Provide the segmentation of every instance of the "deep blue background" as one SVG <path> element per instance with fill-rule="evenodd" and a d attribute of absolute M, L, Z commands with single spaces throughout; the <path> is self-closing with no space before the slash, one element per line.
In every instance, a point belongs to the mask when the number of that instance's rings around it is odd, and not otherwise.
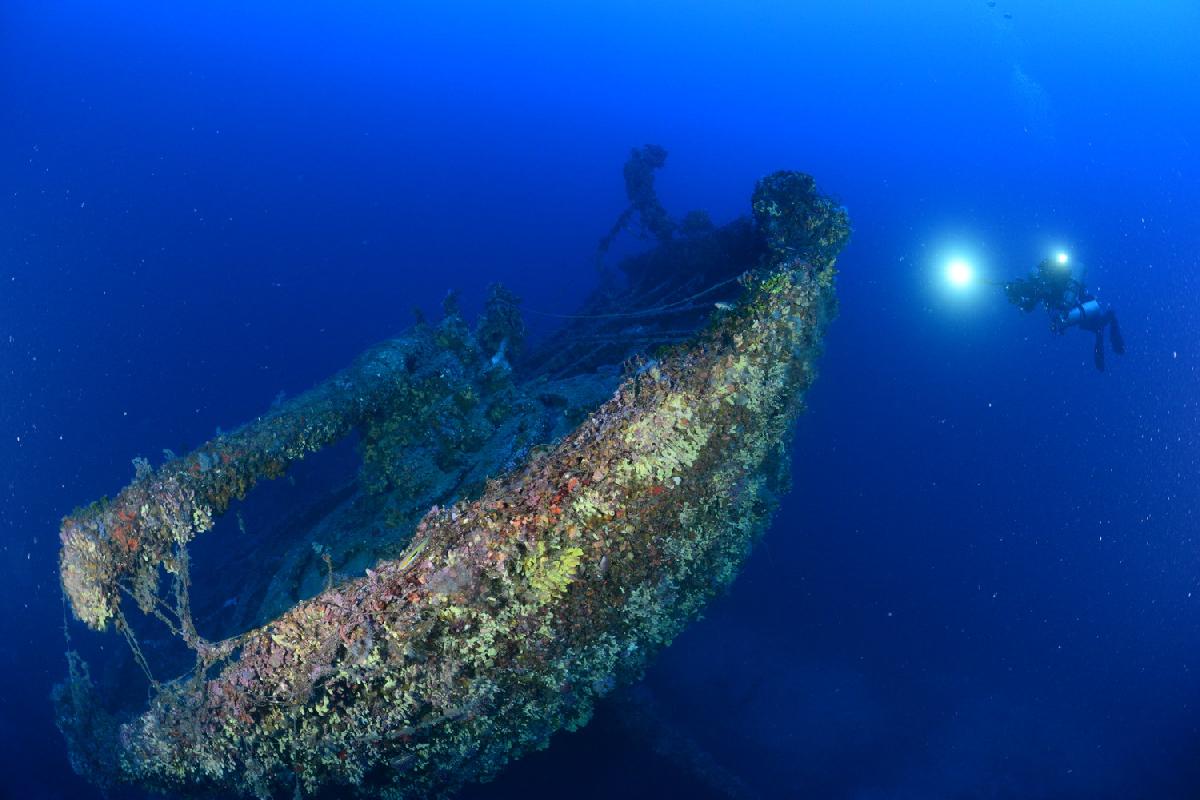
<path fill-rule="evenodd" d="M 8 0 L 0 11 L 0 635 L 0 797 L 95 797 L 70 774 L 45 696 L 64 670 L 55 564 L 57 519 L 68 510 L 126 483 L 132 457 L 193 445 L 323 378 L 457 286 L 473 311 L 488 280 L 503 279 L 535 310 L 568 312 L 591 285 L 593 246 L 624 204 L 620 168 L 630 146 L 657 141 L 671 152 L 659 189 L 673 213 L 704 207 L 720 222 L 746 211 L 754 179 L 777 168 L 805 169 L 850 209 L 856 233 L 840 264 L 841 307 L 797 441 L 794 493 L 733 592 L 661 659 L 649 682 L 672 725 L 762 796 L 842 798 L 1200 798 L 1200 488 L 1200 326 L 1195 315 L 1200 224 L 1200 11 L 1191 3 L 976 1 L 796 3 L 705 2 L 483 3 L 80 3 Z M 945 259 L 963 253 L 993 278 L 1024 271 L 1058 246 L 1068 248 L 1121 317 L 1130 353 L 1096 374 L 1086 335 L 1055 337 L 984 289 L 951 294 L 939 278 Z M 655 796 L 701 791 L 601 718 L 470 797 Z"/>

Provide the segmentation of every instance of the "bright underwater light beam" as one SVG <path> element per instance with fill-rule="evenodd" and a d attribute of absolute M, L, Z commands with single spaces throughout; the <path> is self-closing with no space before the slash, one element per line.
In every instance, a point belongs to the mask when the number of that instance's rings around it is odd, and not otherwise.
<path fill-rule="evenodd" d="M 1055 256 L 1055 260 L 1058 265 L 1063 266 L 1067 265 L 1069 261 L 1069 254 L 1064 251 L 1058 251 Z"/>
<path fill-rule="evenodd" d="M 973 278 L 973 271 L 969 263 L 962 259 L 955 259 L 949 263 L 946 272 L 946 276 L 951 285 L 961 288 L 966 286 L 972 282 Z"/>

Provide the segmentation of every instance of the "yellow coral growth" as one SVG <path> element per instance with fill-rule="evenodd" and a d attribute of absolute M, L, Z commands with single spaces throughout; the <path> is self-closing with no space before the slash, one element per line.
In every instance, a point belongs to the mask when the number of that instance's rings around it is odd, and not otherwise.
<path fill-rule="evenodd" d="M 528 579 L 530 589 L 536 598 L 539 606 L 558 600 L 565 592 L 572 581 L 584 554 L 580 547 L 569 547 L 557 552 L 549 552 L 544 542 L 539 541 L 535 550 L 522 560 L 521 569 Z"/>
<path fill-rule="evenodd" d="M 618 473 L 626 480 L 665 482 L 689 467 L 695 462 L 712 433 L 711 426 L 696 422 L 696 410 L 689 406 L 688 399 L 681 394 L 668 394 L 655 410 L 632 424 L 624 435 L 625 442 L 632 448 L 629 459 L 617 466 Z"/>

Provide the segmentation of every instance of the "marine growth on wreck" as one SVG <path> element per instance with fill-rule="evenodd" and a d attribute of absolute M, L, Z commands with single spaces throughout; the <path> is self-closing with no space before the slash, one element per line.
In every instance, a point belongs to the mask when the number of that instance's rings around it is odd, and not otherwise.
<path fill-rule="evenodd" d="M 125 783 L 192 796 L 413 798 L 447 796 L 467 781 L 483 780 L 562 730 L 585 725 L 597 699 L 630 681 L 733 580 L 788 484 L 789 445 L 834 301 L 834 262 L 849 233 L 845 213 L 800 172 L 778 172 L 757 183 L 749 216 L 718 228 L 696 213 L 671 221 L 653 193 L 653 173 L 667 158 L 662 148 L 635 149 L 624 173 L 631 206 L 601 243 L 601 258 L 615 236 L 637 220 L 654 249 L 625 260 L 551 341 L 527 348 L 517 298 L 495 286 L 482 319 L 470 327 L 449 297 L 443 319 L 377 345 L 327 382 L 155 469 L 143 462 L 126 488 L 63 519 L 60 579 L 73 616 L 89 628 L 122 634 L 150 684 L 150 703 L 138 709 L 102 695 L 80 654 L 69 652 L 70 677 L 56 691 L 57 715 L 76 769 L 100 785 Z M 282 477 L 295 462 L 357 431 L 361 466 L 351 487 L 333 487 L 325 512 L 295 528 L 281 568 L 244 590 L 237 617 L 216 630 L 199 630 L 191 601 L 193 586 L 210 578 L 191 569 L 190 546 L 261 479 Z M 148 624 L 160 625 L 188 645 L 195 663 L 184 675 L 167 678 L 138 643 Z"/>

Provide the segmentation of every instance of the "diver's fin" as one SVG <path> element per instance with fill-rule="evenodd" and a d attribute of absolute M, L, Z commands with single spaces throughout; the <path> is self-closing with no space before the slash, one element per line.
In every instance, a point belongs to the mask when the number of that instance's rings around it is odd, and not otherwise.
<path fill-rule="evenodd" d="M 1125 352 L 1125 343 L 1115 314 L 1111 314 L 1110 319 L 1110 339 L 1113 351 L 1122 356 Z"/>
<path fill-rule="evenodd" d="M 1100 371 L 1104 371 L 1105 366 L 1104 340 L 1102 331 L 1097 331 L 1095 335 L 1094 354 L 1094 361 L 1096 368 Z"/>

